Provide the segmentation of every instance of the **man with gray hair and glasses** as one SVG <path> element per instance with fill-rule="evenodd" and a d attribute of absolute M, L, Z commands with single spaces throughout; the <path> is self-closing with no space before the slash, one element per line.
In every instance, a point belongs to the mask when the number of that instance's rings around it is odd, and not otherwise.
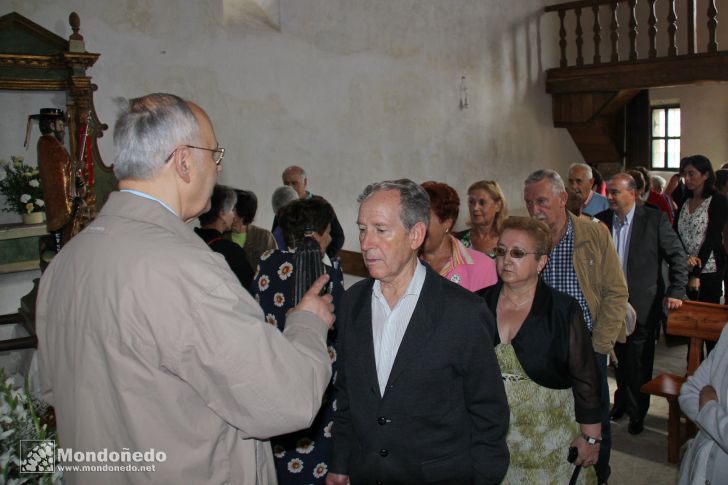
<path fill-rule="evenodd" d="M 116 153 L 114 168 L 121 190 L 112 193 L 96 220 L 70 242 L 51 263 L 40 281 L 37 312 L 41 388 L 44 396 L 54 407 L 62 446 L 74 451 L 120 453 L 122 470 L 133 466 L 137 471 L 104 472 L 103 477 L 76 472 L 65 472 L 66 483 L 226 483 L 247 484 L 276 483 L 271 448 L 264 439 L 308 426 L 318 410 L 332 371 L 325 338 L 334 320 L 330 296 L 318 297 L 328 278 L 320 278 L 288 317 L 285 333 L 265 323 L 261 309 L 241 285 L 221 255 L 214 253 L 186 222 L 206 211 L 225 153 L 219 145 L 208 116 L 198 105 L 169 94 L 153 94 L 128 101 L 113 130 Z M 123 460 L 123 456 L 155 456 L 154 463 Z"/>
<path fill-rule="evenodd" d="M 493 348 L 495 320 L 481 298 L 444 278 L 419 260 L 418 251 L 425 239 L 430 215 L 430 200 L 426 191 L 412 180 L 402 179 L 369 185 L 359 197 L 360 207 L 357 221 L 362 255 L 371 277 L 356 284 L 345 293 L 338 316 L 339 370 L 336 379 L 336 403 L 333 429 L 334 449 L 327 479 L 327 485 L 392 483 L 406 484 L 441 483 L 497 484 L 502 480 L 508 467 L 509 455 L 505 440 L 509 421 L 509 411 L 501 375 Z"/>
<path fill-rule="evenodd" d="M 533 217 L 546 223 L 550 228 L 553 248 L 542 274 L 543 281 L 551 287 L 568 294 L 576 299 L 581 307 L 585 322 L 592 335 L 592 343 L 600 372 L 602 407 L 602 437 L 581 437 L 593 446 L 600 442 L 599 459 L 595 466 L 599 483 L 606 483 L 610 474 L 609 459 L 611 448 L 611 438 L 609 424 L 609 392 L 607 378 L 608 357 L 617 341 L 624 342 L 626 338 L 625 319 L 628 293 L 620 262 L 608 233 L 600 223 L 580 219 L 566 210 L 567 193 L 563 181 L 557 172 L 547 169 L 541 169 L 528 176 L 524 184 L 524 198 L 528 212 Z"/>

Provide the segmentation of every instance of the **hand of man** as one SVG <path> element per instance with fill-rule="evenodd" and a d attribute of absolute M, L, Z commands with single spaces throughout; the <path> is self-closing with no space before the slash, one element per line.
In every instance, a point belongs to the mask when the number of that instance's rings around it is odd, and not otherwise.
<path fill-rule="evenodd" d="M 680 308 L 682 304 L 682 300 L 674 298 L 666 297 L 665 300 L 665 306 L 666 306 L 668 310 L 676 310 Z"/>
<path fill-rule="evenodd" d="M 293 312 L 301 310 L 313 313 L 323 320 L 330 329 L 333 324 L 335 319 L 333 312 L 334 308 L 332 295 L 328 294 L 318 296 L 328 282 L 329 278 L 328 274 L 324 274 L 316 280 L 296 307 L 291 310 Z"/>
<path fill-rule="evenodd" d="M 711 385 L 705 385 L 701 390 L 699 396 L 699 410 L 702 410 L 703 406 L 709 402 L 713 400 L 717 400 L 718 398 L 716 391 Z"/>
<path fill-rule="evenodd" d="M 326 485 L 349 485 L 349 479 L 348 475 L 345 475 L 333 473 L 328 473 L 326 477 Z"/>

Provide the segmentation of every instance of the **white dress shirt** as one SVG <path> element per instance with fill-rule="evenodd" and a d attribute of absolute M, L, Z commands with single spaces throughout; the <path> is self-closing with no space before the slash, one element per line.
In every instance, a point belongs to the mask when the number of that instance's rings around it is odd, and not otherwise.
<path fill-rule="evenodd" d="M 378 280 L 374 282 L 371 303 L 373 340 L 377 373 L 381 397 L 385 392 L 387 383 L 399 348 L 420 295 L 426 275 L 425 267 L 418 261 L 417 266 L 405 292 L 391 309 L 381 290 L 381 286 Z"/>
<path fill-rule="evenodd" d="M 626 279 L 627 275 L 627 267 L 629 243 L 631 235 L 632 223 L 634 216 L 636 204 L 634 204 L 622 222 L 616 212 L 613 214 L 612 232 L 613 240 L 616 251 L 622 264 L 623 272 Z"/>

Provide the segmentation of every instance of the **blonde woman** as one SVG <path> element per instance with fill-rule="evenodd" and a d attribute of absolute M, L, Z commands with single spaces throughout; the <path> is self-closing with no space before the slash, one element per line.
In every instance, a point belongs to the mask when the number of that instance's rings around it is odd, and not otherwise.
<path fill-rule="evenodd" d="M 468 204 L 470 219 L 469 223 L 470 229 L 455 234 L 465 247 L 471 248 L 486 254 L 491 258 L 495 258 L 495 249 L 502 224 L 507 217 L 507 211 L 506 202 L 501 189 L 497 182 L 490 180 L 482 180 L 471 185 L 468 190 Z"/>

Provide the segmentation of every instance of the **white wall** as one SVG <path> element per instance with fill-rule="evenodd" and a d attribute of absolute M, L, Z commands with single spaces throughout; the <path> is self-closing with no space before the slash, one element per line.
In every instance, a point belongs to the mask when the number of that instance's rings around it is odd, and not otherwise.
<path fill-rule="evenodd" d="M 280 0 L 280 32 L 224 12 L 224 7 L 254 0 L 194 1 L 3 0 L 0 15 L 14 10 L 66 39 L 71 32 L 66 21 L 71 10 L 79 13 L 87 50 L 102 55 L 88 72 L 99 87 L 94 99 L 100 119 L 113 127 L 116 111 L 114 97 L 133 97 L 156 91 L 172 92 L 193 100 L 208 111 L 226 154 L 221 182 L 255 191 L 260 201 L 258 224 L 267 228 L 273 219 L 268 197 L 280 183 L 280 173 L 289 164 L 300 164 L 308 171 L 311 190 L 328 198 L 336 209 L 347 236 L 346 249 L 358 250 L 355 227 L 356 196 L 368 182 L 398 177 L 448 182 L 463 194 L 469 184 L 481 178 L 494 179 L 502 184 L 513 213 L 523 212 L 522 180 L 540 166 L 562 169 L 582 158 L 565 130 L 552 128 L 550 97 L 544 91 L 545 69 L 557 64 L 557 30 L 553 16 L 543 17 L 543 0 Z M 57 94 L 40 100 L 21 95 L 14 103 L 0 130 L 0 159 L 18 153 L 27 115 L 46 105 L 63 105 Z M 110 131 L 100 145 L 106 162 L 114 160 Z M 461 76 L 466 76 L 469 108 L 459 109 Z M 39 135 L 35 126 L 32 147 Z"/>

